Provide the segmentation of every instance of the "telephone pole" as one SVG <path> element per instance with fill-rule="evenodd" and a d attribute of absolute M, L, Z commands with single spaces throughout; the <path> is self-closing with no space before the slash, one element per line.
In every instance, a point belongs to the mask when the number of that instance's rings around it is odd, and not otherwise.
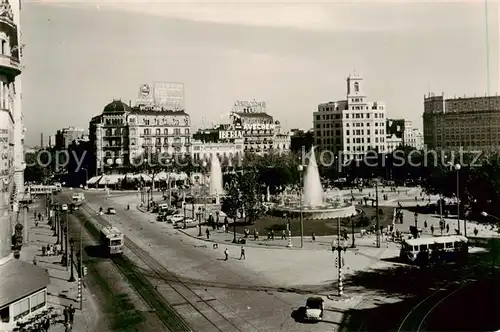
<path fill-rule="evenodd" d="M 376 212 L 375 210 L 376 220 L 376 247 L 379 248 L 380 248 L 380 233 L 379 214 L 378 195 L 378 181 L 376 181 L 375 184 L 375 190 L 376 190 L 375 194 Z"/>

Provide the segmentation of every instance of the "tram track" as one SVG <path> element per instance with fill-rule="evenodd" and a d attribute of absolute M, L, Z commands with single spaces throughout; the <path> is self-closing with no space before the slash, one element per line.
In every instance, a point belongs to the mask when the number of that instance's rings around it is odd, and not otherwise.
<path fill-rule="evenodd" d="M 124 235 L 124 245 L 136 258 L 150 269 L 150 275 L 145 274 L 132 260 L 126 257 L 114 257 L 113 261 L 127 278 L 134 283 L 136 289 L 157 314 L 166 318 L 178 316 L 174 322 L 165 321 L 165 325 L 175 329 L 171 331 L 192 331 L 185 319 L 177 312 L 182 309 L 186 311 L 194 311 L 194 318 L 192 312 L 186 314 L 197 324 L 192 324 L 200 327 L 200 331 L 206 332 L 211 331 L 248 331 L 250 327 L 255 332 L 260 330 L 236 312 L 213 298 L 205 299 L 194 290 L 192 286 L 212 287 L 204 282 L 178 277 L 169 271 L 146 251 L 136 244 L 128 237 Z M 175 297 L 180 298 L 184 301 L 171 305 L 162 295 L 154 285 L 149 281 L 147 277 L 158 279 L 168 286 L 168 289 L 173 291 Z M 98 215 L 97 211 L 86 205 L 83 205 L 79 208 L 95 219 L 101 226 L 111 226 L 110 222 Z M 230 314 L 231 318 L 240 322 L 235 323 L 226 317 L 222 310 Z M 218 303 L 221 308 L 217 308 L 213 303 Z M 247 328 L 242 330 L 239 326 Z M 192 309 L 186 310 L 186 306 Z M 205 293 L 209 294 L 205 289 Z"/>

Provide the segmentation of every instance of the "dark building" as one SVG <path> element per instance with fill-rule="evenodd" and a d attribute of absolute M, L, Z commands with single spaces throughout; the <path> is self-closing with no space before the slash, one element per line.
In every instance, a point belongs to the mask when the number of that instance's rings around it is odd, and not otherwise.
<path fill-rule="evenodd" d="M 398 138 L 403 139 L 404 137 L 405 123 L 405 119 L 387 119 L 386 122 L 386 132 L 387 136 L 391 136 L 394 135 Z"/>
<path fill-rule="evenodd" d="M 296 129 L 292 129 L 291 131 L 292 133 L 290 145 L 290 150 L 294 153 L 299 153 L 302 149 L 303 147 L 306 151 L 310 150 L 314 143 L 314 130 L 312 129 L 306 132 L 302 130 Z"/>
<path fill-rule="evenodd" d="M 68 149 L 69 145 L 76 141 L 82 140 L 86 139 L 85 130 L 73 127 L 68 127 L 57 131 L 55 139 L 55 149 L 60 150 Z"/>

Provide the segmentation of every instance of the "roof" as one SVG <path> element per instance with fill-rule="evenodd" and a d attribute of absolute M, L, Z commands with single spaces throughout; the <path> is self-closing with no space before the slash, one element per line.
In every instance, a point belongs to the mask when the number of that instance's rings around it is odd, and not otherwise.
<path fill-rule="evenodd" d="M 145 110 L 135 109 L 135 108 L 130 110 L 131 114 L 146 115 L 169 115 L 186 116 L 190 116 L 183 110 L 176 111 L 170 110 L 157 110 L 159 111 L 153 110 Z"/>
<path fill-rule="evenodd" d="M 126 104 L 119 100 L 114 100 L 114 101 L 104 107 L 103 113 L 120 113 L 129 112 L 132 110 L 130 106 Z"/>
<path fill-rule="evenodd" d="M 259 113 L 253 113 L 247 112 L 249 113 L 243 112 L 236 112 L 232 113 L 235 114 L 239 116 L 239 117 L 248 118 L 273 118 L 272 116 L 266 113 L 261 112 Z"/>
<path fill-rule="evenodd" d="M 44 288 L 50 283 L 49 275 L 46 269 L 32 265 L 32 264 L 16 259 L 12 259 L 0 266 L 0 283 L 2 290 L 0 293 L 0 307 L 18 300 Z"/>
<path fill-rule="evenodd" d="M 430 237 L 403 240 L 408 244 L 411 245 L 417 245 L 433 243 L 437 243 L 458 242 L 467 242 L 468 240 L 466 237 L 457 235 L 452 235 L 452 236 Z"/>
<path fill-rule="evenodd" d="M 122 236 L 122 234 L 117 228 L 113 227 L 103 227 L 101 230 L 103 234 L 107 236 L 108 237 L 113 237 Z"/>

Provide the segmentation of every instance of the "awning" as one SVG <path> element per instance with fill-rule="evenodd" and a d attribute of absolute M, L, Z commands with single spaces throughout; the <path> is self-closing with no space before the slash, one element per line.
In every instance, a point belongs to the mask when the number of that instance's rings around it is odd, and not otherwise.
<path fill-rule="evenodd" d="M 32 264 L 16 259 L 12 259 L 0 266 L 0 285 L 1 289 L 0 294 L 0 307 L 2 307 L 23 298 L 48 286 L 50 282 L 49 275 L 46 269 L 32 265 Z"/>
<path fill-rule="evenodd" d="M 103 175 L 101 179 L 99 181 L 99 185 L 114 185 L 121 181 L 124 177 L 124 175 L 120 175 L 113 174 L 109 175 Z"/>
<path fill-rule="evenodd" d="M 93 184 L 97 183 L 102 176 L 96 176 L 94 177 L 93 177 L 87 181 L 87 184 Z"/>

